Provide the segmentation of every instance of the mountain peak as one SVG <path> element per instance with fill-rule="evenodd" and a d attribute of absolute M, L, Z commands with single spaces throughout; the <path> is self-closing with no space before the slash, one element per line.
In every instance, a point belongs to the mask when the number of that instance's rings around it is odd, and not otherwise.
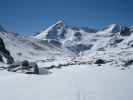
<path fill-rule="evenodd" d="M 64 23 L 61 19 L 60 21 L 58 21 L 54 24 L 48 28 L 44 31 L 42 32 L 46 32 L 45 33 L 52 30 L 58 29 L 64 27 Z"/>
<path fill-rule="evenodd" d="M 57 22 L 45 30 L 40 33 L 41 34 L 36 35 L 36 38 L 40 39 L 51 38 L 56 38 L 56 36 L 57 34 L 62 32 L 65 26 L 63 21 L 61 20 Z"/>
<path fill-rule="evenodd" d="M 121 31 L 121 25 L 117 24 L 112 24 L 110 25 L 109 25 L 105 27 L 101 30 L 99 31 L 103 31 L 111 33 L 116 33 Z"/>
<path fill-rule="evenodd" d="M 62 20 L 60 20 L 55 23 L 57 24 L 64 24 L 64 21 Z"/>

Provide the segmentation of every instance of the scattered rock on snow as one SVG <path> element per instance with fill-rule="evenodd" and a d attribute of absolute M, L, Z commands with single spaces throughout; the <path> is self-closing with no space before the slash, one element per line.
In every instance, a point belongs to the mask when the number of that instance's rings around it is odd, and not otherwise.
<path fill-rule="evenodd" d="M 124 61 L 124 65 L 122 66 L 127 67 L 133 64 L 133 60 L 131 58 L 130 60 Z"/>
<path fill-rule="evenodd" d="M 19 72 L 27 74 L 39 74 L 39 70 L 38 65 L 34 62 L 30 62 L 26 60 L 23 61 L 19 63 L 14 63 L 8 66 L 7 70 L 13 72 Z"/>
<path fill-rule="evenodd" d="M 124 27 L 122 31 L 120 33 L 121 36 L 130 36 L 131 34 L 130 29 L 128 27 Z"/>

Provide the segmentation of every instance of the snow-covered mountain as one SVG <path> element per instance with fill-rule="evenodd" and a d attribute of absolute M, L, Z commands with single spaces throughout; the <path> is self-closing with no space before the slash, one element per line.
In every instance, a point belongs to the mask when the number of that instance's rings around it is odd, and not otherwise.
<path fill-rule="evenodd" d="M 115 24 L 109 25 L 99 30 L 86 28 L 87 30 L 87 32 L 84 28 L 74 27 L 70 27 L 65 25 L 63 21 L 60 21 L 58 22 L 47 29 L 43 31 L 39 34 L 35 36 L 36 39 L 48 41 L 48 43 L 52 44 L 58 47 L 68 49 L 68 50 L 77 54 L 79 54 L 81 52 L 88 50 L 97 50 L 101 48 L 105 48 L 106 49 L 108 47 L 112 47 L 120 44 L 123 43 L 122 45 L 124 45 L 125 47 L 125 43 L 123 42 L 127 41 L 127 38 L 131 37 L 132 30 L 133 29 L 129 27 L 125 27 L 121 25 Z"/>
<path fill-rule="evenodd" d="M 33 61 L 41 60 L 49 58 L 68 57 L 72 58 L 78 56 L 82 54 L 84 54 L 84 52 L 88 52 L 88 54 L 93 52 L 100 51 L 107 51 L 110 49 L 119 49 L 119 50 L 123 49 L 132 48 L 133 44 L 132 40 L 133 34 L 133 28 L 131 27 L 125 27 L 121 25 L 117 24 L 112 24 L 100 29 L 100 30 L 88 28 L 86 27 L 78 27 L 65 25 L 63 21 L 58 21 L 58 22 L 34 36 L 27 37 L 23 37 L 15 34 L 16 33 L 12 33 L 5 31 L 5 29 L 1 27 L 0 36 L 4 41 L 6 47 L 11 53 L 11 54 L 15 60 L 23 60 L 25 59 Z"/>
<path fill-rule="evenodd" d="M 47 43 L 43 41 L 37 40 L 33 39 L 29 37 L 22 37 L 18 35 L 15 34 L 17 33 L 12 33 L 4 31 L 1 31 L 0 34 L 0 38 L 3 39 L 5 46 L 10 52 L 13 57 L 15 61 L 22 61 L 26 59 L 27 60 L 34 61 L 43 59 L 50 58 L 52 57 L 53 59 L 53 55 L 60 55 L 62 51 L 62 50 L 57 48 L 57 47 L 50 45 Z"/>
<path fill-rule="evenodd" d="M 0 26 L 0 89 L 0 98 L 3 100 L 45 100 L 43 99 L 50 100 L 119 100 L 133 100 L 132 90 L 133 78 L 132 79 L 133 71 L 132 69 L 133 65 L 133 27 L 128 27 L 117 24 L 112 24 L 98 30 L 85 27 L 70 26 L 66 25 L 63 21 L 58 21 L 57 23 L 42 31 L 38 34 L 34 36 L 25 37 L 17 35 L 16 33 L 9 32 Z M 21 73 L 25 73 L 30 66 L 38 67 L 38 75 L 34 75 L 20 74 Z M 30 62 L 29 64 L 27 60 Z"/>
<path fill-rule="evenodd" d="M 94 29 L 90 29 L 90 32 L 88 27 L 88 31 L 86 31 L 82 28 L 76 27 L 73 28 L 69 26 L 65 25 L 63 21 L 60 21 L 58 22 L 47 29 L 41 32 L 33 38 L 40 40 L 47 41 L 48 44 L 52 44 L 66 52 L 64 53 L 67 53 L 72 54 L 70 53 L 76 54 L 71 57 L 76 57 L 76 58 L 81 60 L 81 59 L 85 60 L 85 59 L 89 60 L 92 59 L 92 60 L 97 58 L 104 58 L 105 60 L 106 55 L 109 59 L 111 58 L 110 55 L 115 62 L 116 58 L 115 56 L 117 55 L 118 59 L 117 57 L 118 62 L 121 62 L 126 59 L 131 59 L 132 57 L 129 53 L 133 48 L 133 28 L 131 27 L 124 26 L 117 24 L 112 24 L 100 29 L 101 30 Z M 118 55 L 122 53 L 124 55 L 120 56 L 122 55 Z M 124 58 L 121 57 L 125 56 L 124 57 Z"/>
<path fill-rule="evenodd" d="M 87 43 L 87 40 L 92 36 L 95 34 L 92 34 L 97 32 L 97 30 L 85 27 L 80 27 L 82 28 L 78 27 L 66 26 L 63 21 L 58 21 L 57 23 L 51 26 L 47 29 L 41 32 L 39 33 L 41 34 L 36 35 L 35 38 L 38 39 L 43 40 L 47 40 L 48 42 L 49 43 L 54 45 L 58 47 L 65 48 L 66 48 L 73 52 L 78 53 L 81 51 L 84 51 L 84 49 L 86 50 L 91 48 L 91 45 Z M 79 51 L 78 49 L 79 47 Z M 84 45 L 85 44 L 87 45 Z"/>

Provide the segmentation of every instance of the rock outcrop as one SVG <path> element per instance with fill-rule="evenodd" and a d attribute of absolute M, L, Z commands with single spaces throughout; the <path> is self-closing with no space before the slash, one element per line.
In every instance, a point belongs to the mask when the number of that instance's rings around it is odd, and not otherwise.
<path fill-rule="evenodd" d="M 34 62 L 30 62 L 26 60 L 25 60 L 21 62 L 17 62 L 12 64 L 8 66 L 7 70 L 13 72 L 18 72 L 26 74 L 39 74 L 39 70 L 38 65 Z"/>
<path fill-rule="evenodd" d="M 13 58 L 10 54 L 10 53 L 6 48 L 4 42 L 2 38 L 0 38 L 0 61 L 5 63 L 10 64 L 14 63 L 14 59 Z"/>

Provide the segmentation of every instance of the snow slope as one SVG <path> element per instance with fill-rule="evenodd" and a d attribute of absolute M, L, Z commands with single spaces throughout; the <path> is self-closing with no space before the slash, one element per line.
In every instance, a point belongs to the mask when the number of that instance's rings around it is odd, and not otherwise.
<path fill-rule="evenodd" d="M 0 32 L 0 36 L 4 41 L 6 47 L 10 52 L 13 57 L 14 57 L 15 61 L 29 60 L 32 61 L 42 60 L 50 58 L 54 59 L 53 55 L 57 56 L 61 54 L 62 52 L 62 50 L 54 46 L 48 44 L 42 41 L 35 40 L 28 37 L 24 37 L 16 36 L 14 33 Z"/>
<path fill-rule="evenodd" d="M 56 69 L 51 70 L 52 74 L 39 76 L 35 75 L 30 75 L 18 74 L 0 71 L 0 88 L 1 88 L 0 92 L 0 96 L 2 100 L 132 100 L 133 98 L 132 91 L 133 93 L 133 88 L 132 86 L 133 82 L 133 78 L 131 77 L 133 73 L 133 69 L 125 70 L 120 70 L 119 68 L 115 68 L 111 66 L 107 66 L 107 65 L 100 67 L 85 65 L 83 66 L 69 66 L 68 68 Z"/>

